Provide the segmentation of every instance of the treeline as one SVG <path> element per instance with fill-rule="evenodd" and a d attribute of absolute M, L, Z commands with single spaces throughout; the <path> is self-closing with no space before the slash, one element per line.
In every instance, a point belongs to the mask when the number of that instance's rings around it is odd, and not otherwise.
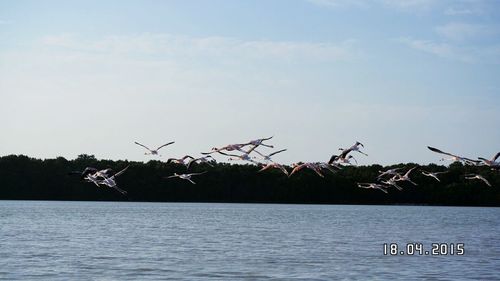
<path fill-rule="evenodd" d="M 169 174 L 186 172 L 185 166 L 157 161 L 141 162 L 98 160 L 93 155 L 80 155 L 76 160 L 68 160 L 62 157 L 42 160 L 20 155 L 0 156 L 0 200 L 76 200 L 121 201 L 182 202 L 305 203 L 326 204 L 418 204 L 441 205 L 482 206 L 500 206 L 500 173 L 483 166 L 464 166 L 458 162 L 447 167 L 431 164 L 419 168 L 429 171 L 450 171 L 441 175 L 441 182 L 422 175 L 419 170 L 413 171 L 411 177 L 419 186 L 414 186 L 406 182 L 401 184 L 404 190 L 399 191 L 391 187 L 388 194 L 375 190 L 357 188 L 356 182 L 375 182 L 380 170 L 395 167 L 410 168 L 418 164 L 409 163 L 383 167 L 379 165 L 347 167 L 335 173 L 325 171 L 325 177 L 321 178 L 312 171 L 306 170 L 301 171 L 288 178 L 278 170 L 269 170 L 257 174 L 259 168 L 253 165 L 239 165 L 219 163 L 212 167 L 205 164 L 194 164 L 189 172 L 209 171 L 207 173 L 193 178 L 197 185 L 178 178 L 165 179 Z M 72 171 L 81 171 L 88 166 L 103 169 L 110 167 L 117 171 L 129 165 L 129 169 L 117 179 L 118 185 L 129 193 L 125 197 L 111 188 L 95 186 L 91 183 L 80 181 L 78 176 L 67 174 Z M 467 173 L 478 173 L 487 178 L 493 187 L 489 187 L 479 180 L 466 180 L 463 176 Z"/>

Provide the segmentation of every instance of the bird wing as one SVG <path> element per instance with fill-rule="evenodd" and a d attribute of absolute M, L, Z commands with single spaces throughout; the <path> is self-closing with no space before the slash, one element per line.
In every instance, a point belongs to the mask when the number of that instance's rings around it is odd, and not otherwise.
<path fill-rule="evenodd" d="M 313 171 L 317 173 L 315 174 L 317 174 L 321 177 L 325 177 L 324 176 L 320 171 L 320 170 L 316 168 L 312 168 Z"/>
<path fill-rule="evenodd" d="M 216 151 L 219 153 L 226 156 L 241 158 L 241 156 L 239 155 L 232 154 L 221 152 L 223 151 Z"/>
<path fill-rule="evenodd" d="M 207 173 L 207 171 L 203 171 L 205 172 L 195 173 L 187 174 L 191 176 L 198 175 L 199 175 Z"/>
<path fill-rule="evenodd" d="M 262 167 L 258 172 L 261 172 L 268 169 L 272 167 L 272 166 L 271 162 L 270 164 L 264 165 Z"/>
<path fill-rule="evenodd" d="M 452 153 L 445 152 L 433 147 L 427 146 L 429 150 L 430 150 L 437 153 L 443 154 L 454 157 L 463 158 L 456 155 L 450 154 Z"/>
<path fill-rule="evenodd" d="M 129 167 L 129 165 L 125 167 L 125 168 L 113 175 L 113 177 L 115 177 L 119 176 L 125 172 Z"/>
<path fill-rule="evenodd" d="M 304 166 L 305 168 L 305 164 L 301 164 L 292 169 L 292 171 L 289 175 L 289 177 L 293 175 L 295 173 L 302 169 Z"/>
<path fill-rule="evenodd" d="M 479 180 L 480 179 L 486 184 L 491 187 L 491 185 L 488 180 L 481 176 L 479 176 Z"/>
<path fill-rule="evenodd" d="M 144 145 L 137 142 L 133 142 L 136 144 L 140 146 L 141 146 L 149 151 L 151 151 L 151 149 Z"/>
<path fill-rule="evenodd" d="M 352 151 L 352 146 L 351 148 L 343 149 L 339 156 L 337 157 L 342 158 L 346 159 L 348 154 Z"/>
<path fill-rule="evenodd" d="M 289 173 L 288 172 L 285 168 L 285 167 L 282 166 L 284 165 L 278 165 L 279 169 L 286 175 L 288 176 Z"/>
<path fill-rule="evenodd" d="M 435 175 L 437 174 L 430 174 L 430 176 L 434 178 L 439 182 L 440 182 L 440 179 Z"/>
<path fill-rule="evenodd" d="M 375 187 L 377 188 L 375 189 L 378 189 L 384 192 L 384 193 L 388 193 L 388 191 L 379 185 Z"/>
<path fill-rule="evenodd" d="M 255 145 L 249 149 L 246 153 L 249 154 L 253 151 L 254 151 L 257 146 L 258 145 Z"/>
<path fill-rule="evenodd" d="M 175 143 L 174 141 L 167 143 L 160 146 L 159 146 L 156 150 L 162 149 L 161 148 L 169 145 Z"/>
<path fill-rule="evenodd" d="M 265 155 L 264 155 L 257 150 L 255 149 L 252 151 L 254 151 L 262 157 L 265 157 Z M 269 154 L 269 156 L 270 156 L 270 155 Z"/>
<path fill-rule="evenodd" d="M 269 140 L 273 138 L 273 136 L 267 138 L 263 138 L 260 140 L 264 141 Z"/>
<path fill-rule="evenodd" d="M 190 158 L 191 160 L 195 158 L 189 155 L 186 155 L 180 159 L 184 160 Z"/>
<path fill-rule="evenodd" d="M 492 159 L 493 162 L 497 162 L 496 161 L 500 156 L 500 152 L 498 152 Z"/>
<path fill-rule="evenodd" d="M 409 176 L 410 172 L 416 168 L 418 166 L 415 166 L 411 168 L 405 173 L 404 177 L 405 175 L 405 177 Z"/>
<path fill-rule="evenodd" d="M 330 164 L 334 163 L 337 159 L 339 157 L 336 155 L 332 155 L 327 163 Z"/>
<path fill-rule="evenodd" d="M 193 159 L 189 160 L 187 164 L 186 169 L 189 170 L 189 169 L 192 164 L 193 163 L 199 160 L 200 158 L 196 159 Z"/>
<path fill-rule="evenodd" d="M 466 164 L 475 165 L 477 165 L 481 163 L 481 161 L 469 159 L 470 158 L 460 157 L 463 161 L 465 161 Z"/>
<path fill-rule="evenodd" d="M 115 185 L 116 186 L 112 186 L 112 188 L 113 188 L 119 192 L 123 195 L 126 195 L 127 193 L 128 192 L 124 190 Z"/>
<path fill-rule="evenodd" d="M 280 150 L 273 152 L 267 156 L 269 157 L 282 152 L 286 151 L 288 149 L 283 149 L 281 150 Z"/>
<path fill-rule="evenodd" d="M 356 157 L 355 159 L 352 155 L 350 158 L 352 158 L 355 162 L 357 166 L 358 164 L 358 163 L 356 159 Z"/>

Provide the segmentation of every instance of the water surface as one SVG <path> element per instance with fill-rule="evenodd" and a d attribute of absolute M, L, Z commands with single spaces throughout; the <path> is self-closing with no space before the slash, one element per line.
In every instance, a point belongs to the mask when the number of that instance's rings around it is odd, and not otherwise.
<path fill-rule="evenodd" d="M 0 279 L 5 280 L 391 280 L 499 280 L 500 272 L 500 208 L 400 206 L 308 205 L 172 203 L 74 202 L 40 201 L 0 201 Z M 384 256 L 382 244 L 392 242 L 404 246 L 410 242 L 421 242 L 426 250 L 431 250 L 431 243 L 464 243 L 465 255 L 445 255 Z"/>

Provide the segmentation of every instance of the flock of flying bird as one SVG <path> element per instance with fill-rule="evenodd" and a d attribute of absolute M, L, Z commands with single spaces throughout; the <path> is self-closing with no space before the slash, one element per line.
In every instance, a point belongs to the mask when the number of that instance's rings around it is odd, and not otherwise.
<path fill-rule="evenodd" d="M 274 137 L 257 139 L 244 143 L 230 144 L 219 148 L 215 147 L 209 152 L 201 152 L 202 156 L 196 158 L 189 155 L 178 158 L 168 158 L 167 163 L 174 163 L 184 165 L 188 171 L 193 163 L 203 163 L 212 167 L 216 161 L 212 154 L 217 154 L 228 156 L 228 161 L 239 160 L 246 161 L 261 167 L 258 172 L 276 168 L 289 177 L 305 168 L 314 171 L 318 176 L 323 177 L 324 170 L 335 172 L 339 170 L 344 166 L 355 165 L 350 161 L 358 162 L 351 153 L 355 152 L 367 156 L 361 149 L 364 145 L 358 141 L 347 149 L 339 148 L 340 152 L 338 155 L 332 155 L 328 162 L 301 162 L 293 163 L 291 172 L 283 165 L 274 161 L 271 157 L 288 149 L 282 149 L 266 154 L 256 149 L 262 147 L 273 148 L 275 146 L 265 143 Z M 402 168 L 394 168 L 379 172 L 376 183 L 356 183 L 359 188 L 376 189 L 388 193 L 387 188 L 392 187 L 402 191 L 401 182 L 408 182 L 416 186 L 418 184 L 411 180 L 410 175 L 418 166 L 414 166 L 405 172 L 401 171 Z M 116 178 L 125 172 L 129 165 L 115 174 L 111 168 L 100 170 L 89 166 L 82 171 L 74 171 L 69 174 L 80 174 L 81 180 L 92 183 L 98 186 L 106 186 L 112 188 L 125 195 L 127 192 L 117 186 Z M 466 165 L 487 166 L 496 170 L 500 170 L 500 151 L 490 160 L 479 157 L 477 161 L 459 156 L 428 146 L 431 151 L 448 156 L 450 158 L 443 158 L 439 161 L 449 160 L 461 162 Z M 175 173 L 165 179 L 178 178 L 194 183 L 192 177 L 204 174 L 208 171 L 196 173 Z M 138 142 L 133 143 L 146 149 L 145 155 L 161 156 L 158 150 L 174 143 L 173 141 L 152 149 Z M 487 179 L 478 174 L 466 174 L 464 179 L 479 180 L 491 187 Z M 440 182 L 439 175 L 448 172 L 429 172 L 422 169 L 421 174 L 431 177 Z"/>

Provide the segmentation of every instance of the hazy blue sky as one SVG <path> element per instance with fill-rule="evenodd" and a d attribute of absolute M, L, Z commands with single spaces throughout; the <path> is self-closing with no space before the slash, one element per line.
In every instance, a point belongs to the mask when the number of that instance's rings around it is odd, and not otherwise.
<path fill-rule="evenodd" d="M 94 154 L 97 158 L 148 160 L 134 140 L 154 147 L 173 140 L 177 143 L 162 150 L 164 158 L 200 153 L 213 147 L 274 135 L 273 143 L 277 149 L 289 148 L 275 160 L 283 162 L 327 160 L 340 147 L 346 147 L 358 140 L 364 143 L 369 157 L 358 156 L 361 164 L 412 162 L 425 163 L 438 161 L 439 156 L 425 149 L 429 145 L 470 157 L 490 157 L 500 149 L 500 1 L 392 0 L 200 1 L 0 1 L 0 112 L 1 124 L 0 155 L 21 154 L 44 158 L 63 156 L 71 159 L 82 153 Z"/>

